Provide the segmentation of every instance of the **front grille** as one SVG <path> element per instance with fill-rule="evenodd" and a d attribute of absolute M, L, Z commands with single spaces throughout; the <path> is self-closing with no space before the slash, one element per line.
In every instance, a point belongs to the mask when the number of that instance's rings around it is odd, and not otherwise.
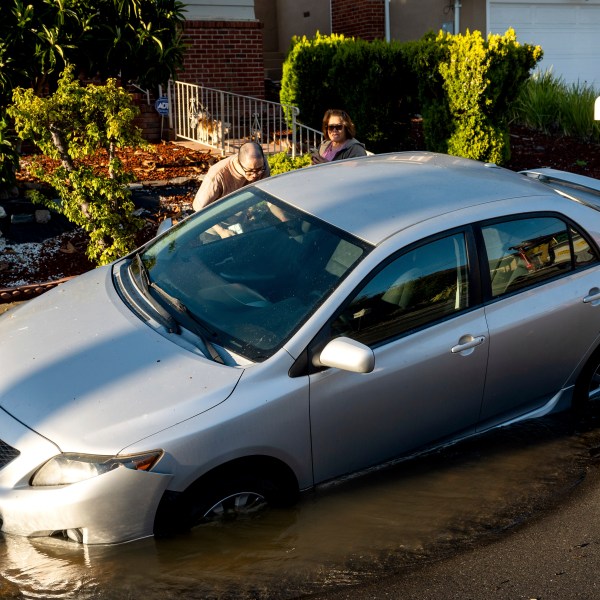
<path fill-rule="evenodd" d="M 0 469 L 4 467 L 18 456 L 20 453 L 18 450 L 12 447 L 1 440 L 0 441 Z"/>

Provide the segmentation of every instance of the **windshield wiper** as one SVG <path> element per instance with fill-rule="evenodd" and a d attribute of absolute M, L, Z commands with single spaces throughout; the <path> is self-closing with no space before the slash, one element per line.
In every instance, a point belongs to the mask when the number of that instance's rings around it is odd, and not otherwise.
<path fill-rule="evenodd" d="M 179 334 L 180 330 L 179 325 L 175 318 L 155 299 L 149 291 L 151 284 L 148 272 L 140 253 L 135 253 L 135 259 L 139 277 L 137 278 L 140 290 L 151 305 L 157 314 L 159 322 L 171 333 Z"/>
<path fill-rule="evenodd" d="M 149 289 L 154 291 L 159 295 L 161 299 L 167 303 L 167 309 L 175 309 L 182 325 L 200 337 L 205 345 L 210 357 L 216 362 L 225 363 L 223 358 L 219 353 L 209 338 L 217 338 L 216 332 L 212 330 L 191 313 L 185 304 L 171 295 L 154 282 L 149 282 Z"/>

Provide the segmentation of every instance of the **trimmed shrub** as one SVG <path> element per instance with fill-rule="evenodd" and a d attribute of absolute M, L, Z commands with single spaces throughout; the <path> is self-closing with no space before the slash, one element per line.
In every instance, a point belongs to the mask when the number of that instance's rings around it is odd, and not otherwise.
<path fill-rule="evenodd" d="M 282 103 L 297 106 L 300 111 L 299 120 L 320 131 L 324 112 L 331 107 L 346 110 L 356 125 L 356 137 L 366 145 L 369 150 L 377 152 L 402 149 L 404 138 L 408 128 L 409 116 L 413 108 L 411 100 L 416 97 L 416 81 L 404 57 L 402 44 L 395 42 L 390 43 L 380 40 L 369 42 L 340 35 L 324 36 L 318 34 L 315 38 L 294 38 L 292 46 L 284 64 L 280 99 Z"/>
<path fill-rule="evenodd" d="M 521 88 L 530 76 L 531 71 L 542 57 L 540 46 L 522 45 L 517 42 L 514 30 L 509 29 L 503 36 L 490 34 L 485 40 L 479 31 L 462 35 L 453 35 L 442 32 L 434 39 L 432 35 L 426 36 L 412 51 L 412 68 L 429 73 L 420 84 L 420 97 L 424 120 L 424 133 L 427 146 L 432 150 L 502 164 L 510 158 L 508 127 L 512 102 L 518 97 Z"/>

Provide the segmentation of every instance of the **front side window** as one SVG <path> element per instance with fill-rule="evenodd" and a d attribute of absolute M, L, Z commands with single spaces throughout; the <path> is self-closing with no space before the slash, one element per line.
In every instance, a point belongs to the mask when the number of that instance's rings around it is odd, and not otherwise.
<path fill-rule="evenodd" d="M 574 269 L 598 261 L 596 251 L 576 228 L 557 217 L 541 216 L 498 222 L 482 227 L 482 233 L 486 251 L 491 283 L 491 296 L 495 298 L 535 284 L 541 283 Z"/>
<path fill-rule="evenodd" d="M 448 317 L 468 308 L 469 300 L 466 241 L 463 232 L 433 241 L 404 253 L 384 267 L 357 292 L 343 311 L 331 324 L 334 335 L 345 335 L 369 345 L 375 344 Z"/>
<path fill-rule="evenodd" d="M 362 259 L 371 250 L 369 245 L 253 188 L 247 188 L 209 206 L 173 229 L 146 248 L 141 257 L 147 276 L 149 290 L 164 304 L 168 298 L 176 300 L 170 303 L 181 311 L 181 307 L 210 334 L 212 342 L 252 360 L 263 360 L 280 348 L 317 307 Z M 139 262 L 133 261 L 131 269 L 141 269 Z"/>

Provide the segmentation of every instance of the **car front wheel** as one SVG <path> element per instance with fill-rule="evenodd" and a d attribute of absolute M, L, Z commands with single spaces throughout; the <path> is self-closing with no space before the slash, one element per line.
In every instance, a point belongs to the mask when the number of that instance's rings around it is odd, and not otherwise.
<path fill-rule="evenodd" d="M 284 493 L 278 484 L 266 477 L 256 476 L 249 474 L 236 474 L 238 475 L 220 477 L 212 481 L 199 482 L 190 493 L 188 497 L 189 515 L 189 522 L 191 526 L 212 522 L 224 522 L 242 518 L 247 518 L 265 510 L 270 506 L 277 506 L 283 503 Z"/>
<path fill-rule="evenodd" d="M 242 518 L 249 518 L 271 507 L 289 506 L 297 500 L 299 492 L 297 482 L 290 472 L 280 466 L 270 467 L 262 463 L 256 468 L 247 463 L 243 462 L 233 467 L 226 467 L 202 477 L 195 482 L 183 493 L 166 492 L 158 508 L 155 522 L 154 533 L 159 537 L 169 536 L 186 531 L 198 525 L 215 522 L 227 522 Z"/>

